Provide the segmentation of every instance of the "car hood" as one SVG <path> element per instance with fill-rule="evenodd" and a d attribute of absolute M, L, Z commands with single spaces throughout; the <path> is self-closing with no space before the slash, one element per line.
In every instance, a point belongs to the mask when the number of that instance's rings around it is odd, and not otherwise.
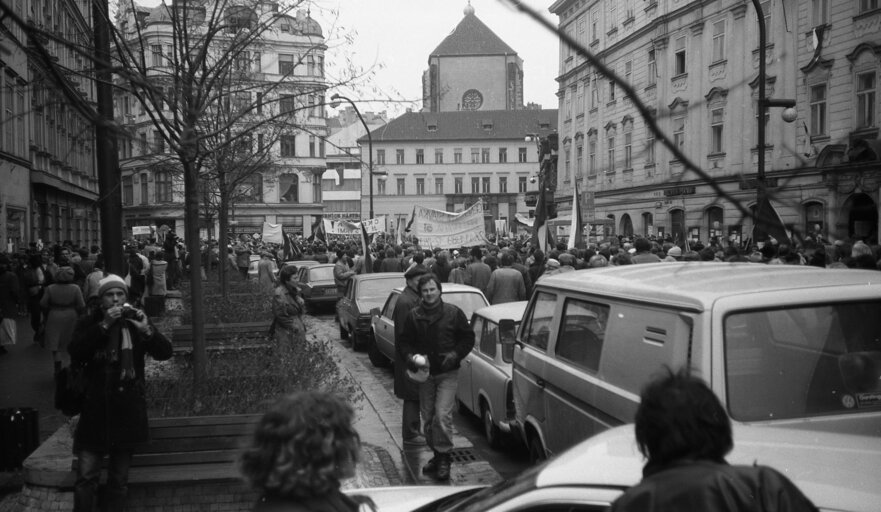
<path fill-rule="evenodd" d="M 454 486 L 426 485 L 424 486 L 401 486 L 355 489 L 344 491 L 348 494 L 364 496 L 371 498 L 377 506 L 378 512 L 401 512 L 413 510 L 424 505 L 451 495 L 466 492 L 481 488 L 484 486 Z"/>
<path fill-rule="evenodd" d="M 361 298 L 355 300 L 356 306 L 361 314 L 369 314 L 373 308 L 380 308 L 384 305 L 386 298 Z"/>
<path fill-rule="evenodd" d="M 881 438 L 763 426 L 750 426 L 734 424 L 734 449 L 726 459 L 730 464 L 747 465 L 759 464 L 772 467 L 789 477 L 818 507 L 833 510 L 865 511 L 876 510 L 881 500 L 881 488 L 878 484 L 877 468 L 881 467 Z M 538 487 L 575 483 L 617 487 L 631 487 L 641 480 L 644 460 L 636 445 L 633 425 L 624 425 L 599 434 L 577 445 L 551 461 L 538 475 L 537 482 Z"/>

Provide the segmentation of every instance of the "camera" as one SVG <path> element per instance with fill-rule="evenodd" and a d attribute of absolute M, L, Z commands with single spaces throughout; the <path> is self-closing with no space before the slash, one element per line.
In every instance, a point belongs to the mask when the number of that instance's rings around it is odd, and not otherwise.
<path fill-rule="evenodd" d="M 124 319 L 133 319 L 139 321 L 143 320 L 144 316 L 143 312 L 134 307 L 128 303 L 124 303 L 122 306 L 121 317 Z"/>

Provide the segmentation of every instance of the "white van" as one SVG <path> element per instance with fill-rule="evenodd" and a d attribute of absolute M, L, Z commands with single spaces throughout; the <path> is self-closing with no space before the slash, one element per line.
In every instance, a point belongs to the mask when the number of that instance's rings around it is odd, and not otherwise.
<path fill-rule="evenodd" d="M 690 367 L 714 389 L 735 422 L 765 424 L 881 437 L 881 271 L 831 270 L 800 266 L 690 262 L 620 266 L 565 273 L 539 279 L 515 337 L 511 321 L 500 322 L 501 330 L 510 332 L 507 342 L 513 342 L 513 382 L 516 419 L 514 425 L 536 460 L 557 454 L 590 436 L 617 425 L 633 421 L 642 387 L 665 368 Z"/>

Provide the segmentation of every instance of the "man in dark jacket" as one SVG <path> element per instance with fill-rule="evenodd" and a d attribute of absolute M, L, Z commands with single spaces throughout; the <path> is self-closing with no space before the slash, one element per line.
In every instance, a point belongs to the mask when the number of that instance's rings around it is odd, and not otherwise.
<path fill-rule="evenodd" d="M 418 383 L 408 378 L 406 374 L 406 359 L 400 350 L 400 344 L 396 344 L 396 349 L 394 367 L 394 392 L 397 397 L 403 400 L 402 423 L 402 438 L 405 446 L 421 446 L 426 443 L 422 433 L 420 417 L 419 388 Z M 419 305 L 420 299 L 418 288 L 418 280 L 429 271 L 422 265 L 417 265 L 406 272 L 405 277 L 407 285 L 397 300 L 393 314 L 395 325 L 395 340 L 400 340 L 409 313 Z"/>
<path fill-rule="evenodd" d="M 474 347 L 475 335 L 463 311 L 455 305 L 444 303 L 441 298 L 442 288 L 438 278 L 432 274 L 426 274 L 419 279 L 419 288 L 422 301 L 408 316 L 399 342 L 400 350 L 406 358 L 410 371 L 420 367 L 422 357 L 427 358 L 428 374 L 419 387 L 421 413 L 424 420 L 426 441 L 434 452 L 434 456 L 422 470 L 427 474 L 434 474 L 438 480 L 449 480 L 450 476 L 453 425 L 452 416 L 455 403 L 460 362 Z"/>
<path fill-rule="evenodd" d="M 108 476 L 104 496 L 104 509 L 110 511 L 124 510 L 127 491 L 128 472 L 134 447 L 149 440 L 144 371 L 146 354 L 157 360 L 166 360 L 172 356 L 172 346 L 169 340 L 152 326 L 148 318 L 142 311 L 124 307 L 129 290 L 120 276 L 110 274 L 100 280 L 98 294 L 102 305 L 92 313 L 82 317 L 78 322 L 68 349 L 71 356 L 71 365 L 83 365 L 85 374 L 85 394 L 79 421 L 76 428 L 73 449 L 78 458 L 78 469 L 74 492 L 74 512 L 91 512 L 95 504 L 104 455 L 109 455 Z"/>

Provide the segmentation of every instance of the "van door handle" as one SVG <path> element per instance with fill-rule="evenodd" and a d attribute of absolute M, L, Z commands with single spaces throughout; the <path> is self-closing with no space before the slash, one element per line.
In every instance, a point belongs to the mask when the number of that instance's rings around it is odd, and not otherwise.
<path fill-rule="evenodd" d="M 544 388 L 546 384 L 545 380 L 541 378 L 537 378 L 537 380 L 536 382 L 539 387 Z"/>

